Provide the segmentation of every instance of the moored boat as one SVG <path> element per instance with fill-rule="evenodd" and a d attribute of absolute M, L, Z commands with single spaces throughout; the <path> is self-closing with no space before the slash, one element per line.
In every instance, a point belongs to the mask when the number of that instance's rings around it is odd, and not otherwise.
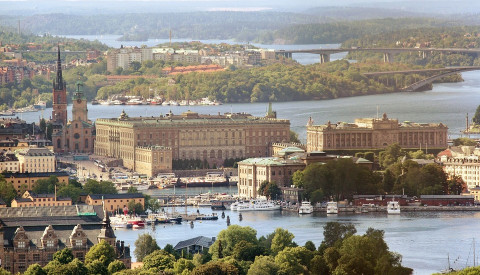
<path fill-rule="evenodd" d="M 338 203 L 333 201 L 329 202 L 327 202 L 327 214 L 338 214 Z"/>
<path fill-rule="evenodd" d="M 388 202 L 387 205 L 387 213 L 390 214 L 400 214 L 400 206 L 398 201 L 395 201 L 393 198 L 393 200 Z"/>
<path fill-rule="evenodd" d="M 311 214 L 313 211 L 313 207 L 310 202 L 304 200 L 299 208 L 299 214 Z"/>

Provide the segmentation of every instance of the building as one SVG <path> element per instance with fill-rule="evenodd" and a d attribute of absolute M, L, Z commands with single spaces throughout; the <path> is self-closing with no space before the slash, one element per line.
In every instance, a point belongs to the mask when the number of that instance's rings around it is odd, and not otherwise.
<path fill-rule="evenodd" d="M 266 181 L 270 182 L 275 181 L 279 187 L 291 187 L 291 178 L 294 172 L 305 169 L 305 163 L 299 160 L 294 160 L 271 157 L 265 157 L 263 158 L 251 158 L 238 162 L 238 173 L 239 177 L 237 185 L 238 189 L 238 194 L 240 197 L 255 198 L 259 195 L 258 190 L 262 182 Z"/>
<path fill-rule="evenodd" d="M 420 198 L 422 205 L 435 206 L 473 206 L 474 202 L 475 196 L 471 195 L 421 195 Z"/>
<path fill-rule="evenodd" d="M 472 156 L 449 158 L 445 156 L 440 158 L 444 172 L 448 174 L 451 177 L 456 176 L 460 176 L 465 183 L 468 189 L 473 188 L 480 185 L 480 157 L 476 156 Z"/>
<path fill-rule="evenodd" d="M 94 149 L 94 137 L 95 130 L 92 122 L 88 118 L 87 100 L 83 91 L 83 84 L 79 82 L 76 83 L 76 90 L 72 100 L 73 104 L 72 111 L 72 120 L 67 123 L 66 84 L 63 79 L 62 74 L 61 67 L 60 52 L 58 52 L 57 69 L 57 77 L 54 83 L 53 95 L 54 99 L 53 104 L 52 119 L 55 123 L 52 138 L 54 146 L 54 152 L 59 153 L 73 152 L 76 153 L 93 153 Z"/>
<path fill-rule="evenodd" d="M 71 249 L 74 257 L 83 261 L 88 250 L 94 245 L 102 241 L 109 243 L 114 247 L 116 258 L 121 261 L 130 269 L 131 263 L 130 248 L 121 241 L 117 240 L 114 232 L 110 224 L 110 220 L 107 214 L 99 207 L 83 205 L 73 206 L 33 207 L 21 208 L 0 208 L 1 225 L 0 230 L 0 259 L 2 268 L 14 274 L 25 272 L 29 266 L 36 263 L 44 266 L 53 259 L 53 254 L 66 247 Z"/>
<path fill-rule="evenodd" d="M 34 173 L 55 172 L 56 168 L 56 158 L 53 152 L 46 148 L 39 148 L 32 147 L 16 151 L 16 156 L 19 161 L 19 173 Z"/>
<path fill-rule="evenodd" d="M 14 153 L 10 151 L 0 150 L 0 172 L 6 171 L 15 173 L 20 171 L 20 163 L 18 159 Z"/>
<path fill-rule="evenodd" d="M 184 251 L 188 254 L 194 254 L 208 252 L 209 248 L 215 241 L 215 237 L 210 238 L 202 236 L 182 241 L 179 242 L 173 249 L 179 253 L 183 252 Z"/>
<path fill-rule="evenodd" d="M 396 143 L 405 149 L 423 148 L 430 149 L 444 149 L 448 146 L 447 141 L 448 127 L 440 123 L 416 123 L 407 121 L 400 123 L 395 119 L 389 119 L 385 113 L 381 119 L 369 118 L 355 119 L 355 123 L 348 123 L 340 122 L 336 124 L 328 123 L 324 125 L 314 125 L 311 117 L 307 125 L 307 151 L 350 150 L 373 150 L 386 148 L 388 146 Z"/>
<path fill-rule="evenodd" d="M 356 206 L 360 207 L 364 205 L 386 206 L 387 206 L 388 202 L 393 200 L 398 201 L 401 206 L 407 206 L 409 202 L 407 195 L 353 195 L 353 202 L 354 206 Z"/>
<path fill-rule="evenodd" d="M 195 112 L 188 111 L 176 116 L 171 112 L 164 116 L 154 117 L 144 117 L 130 118 L 124 111 L 118 119 L 96 119 L 96 130 L 95 155 L 104 156 L 122 159 L 125 167 L 136 170 L 136 151 L 142 146 L 162 146 L 172 148 L 172 159 L 194 159 L 207 160 L 210 165 L 214 164 L 218 167 L 222 165 L 225 159 L 267 156 L 271 143 L 278 142 L 289 142 L 290 121 L 270 116 L 264 117 L 254 117 L 248 114 L 242 113 L 218 115 L 202 115 Z"/>
<path fill-rule="evenodd" d="M 73 204 L 71 198 L 67 198 L 57 197 L 56 194 L 37 194 L 32 191 L 27 191 L 19 198 L 15 198 L 11 203 L 11 207 L 20 207 L 53 206 L 68 206 Z"/>
<path fill-rule="evenodd" d="M 131 201 L 141 204 L 144 209 L 145 205 L 145 201 L 144 197 L 142 193 L 124 193 L 122 194 L 92 194 L 88 195 L 85 201 L 86 205 L 102 205 L 103 202 L 107 211 L 114 212 L 118 210 L 122 211 L 124 208 L 128 207 L 128 203 Z"/>
<path fill-rule="evenodd" d="M 140 174 L 145 174 L 149 177 L 155 176 L 159 173 L 164 172 L 171 172 L 172 168 L 172 150 L 170 147 L 158 146 L 137 146 L 135 152 L 135 171 Z"/>
<path fill-rule="evenodd" d="M 53 82 L 53 98 L 52 121 L 59 125 L 67 125 L 67 97 L 66 84 L 63 80 L 60 53 L 60 49 L 58 45 L 57 68 L 56 78 Z"/>
<path fill-rule="evenodd" d="M 480 202 L 480 186 L 470 187 L 466 192 L 461 193 L 461 195 L 468 196 L 473 196 L 476 203 Z"/>
<path fill-rule="evenodd" d="M 60 184 L 61 183 L 68 184 L 69 176 L 66 172 L 48 172 L 44 173 L 2 173 L 7 183 L 11 183 L 18 192 L 21 190 L 32 190 L 35 186 L 36 182 L 39 180 L 44 180 L 48 179 L 52 176 L 56 176 Z"/>

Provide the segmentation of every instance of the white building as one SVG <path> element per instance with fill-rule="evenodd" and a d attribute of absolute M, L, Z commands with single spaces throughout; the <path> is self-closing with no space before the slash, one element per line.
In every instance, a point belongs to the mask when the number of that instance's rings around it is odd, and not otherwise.
<path fill-rule="evenodd" d="M 33 147 L 25 149 L 16 151 L 16 156 L 19 161 L 19 172 L 21 173 L 30 172 L 28 173 L 49 172 L 55 172 L 56 168 L 55 155 L 53 152 L 46 148 L 36 148 Z"/>

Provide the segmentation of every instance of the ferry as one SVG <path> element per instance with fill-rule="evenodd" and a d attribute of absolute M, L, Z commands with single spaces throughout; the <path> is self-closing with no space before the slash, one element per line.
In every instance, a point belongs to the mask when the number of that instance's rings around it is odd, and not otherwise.
<path fill-rule="evenodd" d="M 398 201 L 392 200 L 387 203 L 387 213 L 390 214 L 400 214 L 400 206 Z"/>
<path fill-rule="evenodd" d="M 311 214 L 313 211 L 313 207 L 310 202 L 304 200 L 299 208 L 299 214 Z"/>
<path fill-rule="evenodd" d="M 253 200 L 250 202 L 242 203 L 238 205 L 236 210 L 241 212 L 242 211 L 267 211 L 280 210 L 281 206 L 274 203 L 270 201 L 261 199 L 263 200 Z"/>
<path fill-rule="evenodd" d="M 327 214 L 338 214 L 338 206 L 337 202 L 331 201 L 332 202 L 327 202 Z"/>
<path fill-rule="evenodd" d="M 124 215 L 118 215 L 110 217 L 111 226 L 114 228 L 131 228 L 132 226 L 132 224 L 128 223 L 127 217 Z"/>

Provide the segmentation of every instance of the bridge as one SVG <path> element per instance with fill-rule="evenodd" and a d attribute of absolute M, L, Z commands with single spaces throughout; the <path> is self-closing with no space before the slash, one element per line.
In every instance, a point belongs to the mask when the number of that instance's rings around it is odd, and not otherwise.
<path fill-rule="evenodd" d="M 401 90 L 404 91 L 411 92 L 415 91 L 428 84 L 430 84 L 437 80 L 450 75 L 468 71 L 480 70 L 480 66 L 463 66 L 461 67 L 448 67 L 444 68 L 424 69 L 411 70 L 395 71 L 373 72 L 363 73 L 364 76 L 369 77 L 374 77 L 387 75 L 404 74 L 424 74 L 433 72 L 438 74 L 433 75 L 402 88 Z"/>
<path fill-rule="evenodd" d="M 467 49 L 465 48 L 369 48 L 354 47 L 350 48 L 343 48 L 321 49 L 308 49 L 286 50 L 277 50 L 274 52 L 278 55 L 282 55 L 288 58 L 292 58 L 292 54 L 297 53 L 301 53 L 320 54 L 320 63 L 325 63 L 330 61 L 330 55 L 332 54 L 344 52 L 368 52 L 383 53 L 384 57 L 384 62 L 393 62 L 393 58 L 395 54 L 407 52 L 415 52 L 421 54 L 423 59 L 434 52 L 445 53 L 452 53 L 475 54 L 480 55 L 480 48 Z"/>

